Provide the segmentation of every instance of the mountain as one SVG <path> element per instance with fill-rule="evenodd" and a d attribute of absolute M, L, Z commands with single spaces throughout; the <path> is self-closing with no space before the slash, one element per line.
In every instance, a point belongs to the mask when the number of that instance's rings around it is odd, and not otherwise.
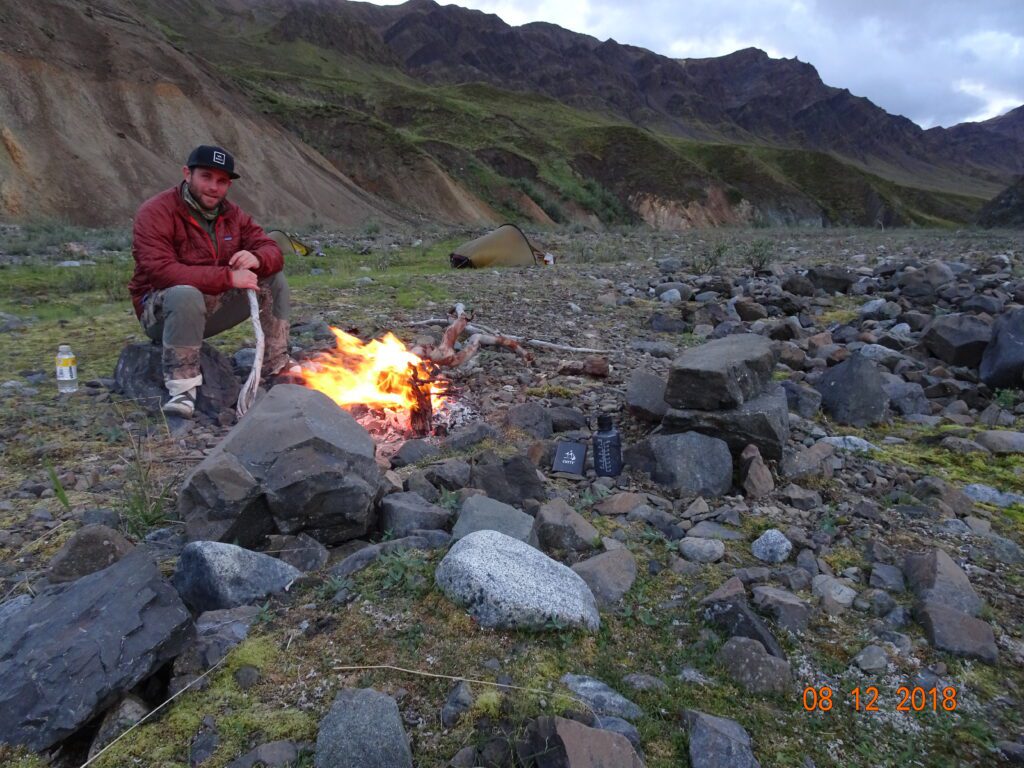
<path fill-rule="evenodd" d="M 749 49 L 718 58 L 677 60 L 541 23 L 511 27 L 496 16 L 421 0 L 390 7 L 342 0 L 105 0 L 86 6 L 70 0 L 42 0 L 0 8 L 0 72 L 7 86 L 0 95 L 0 219 L 61 216 L 82 223 L 123 222 L 143 198 L 175 180 L 180 159 L 196 142 L 218 140 L 236 152 L 243 176 L 231 194 L 262 218 L 303 223 L 313 220 L 348 226 L 372 220 L 486 223 L 509 219 L 545 224 L 579 222 L 589 226 L 644 223 L 663 228 L 734 224 L 847 225 L 962 225 L 1024 169 L 1020 109 L 988 122 L 927 131 L 842 89 L 826 86 L 811 65 Z"/>
<path fill-rule="evenodd" d="M 988 228 L 998 227 L 1009 228 L 1024 228 L 1024 176 L 1023 176 L 986 204 L 980 211 L 978 217 L 978 223 L 982 226 Z"/>

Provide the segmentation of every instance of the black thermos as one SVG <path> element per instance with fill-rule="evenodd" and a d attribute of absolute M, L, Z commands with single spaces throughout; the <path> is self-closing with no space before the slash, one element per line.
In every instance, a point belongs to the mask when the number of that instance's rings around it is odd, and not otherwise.
<path fill-rule="evenodd" d="M 598 432 L 593 436 L 595 472 L 599 476 L 617 477 L 622 471 L 622 461 L 621 438 L 619 433 L 614 426 L 610 415 L 602 415 L 598 417 Z"/>

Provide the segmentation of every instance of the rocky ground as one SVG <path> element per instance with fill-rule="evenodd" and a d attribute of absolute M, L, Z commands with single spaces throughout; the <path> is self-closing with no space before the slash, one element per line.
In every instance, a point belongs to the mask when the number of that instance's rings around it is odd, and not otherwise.
<path fill-rule="evenodd" d="M 600 353 L 532 349 L 534 364 L 490 348 L 450 376 L 457 413 L 449 435 L 379 446 L 385 430 L 364 413 L 360 425 L 313 392 L 277 385 L 237 427 L 227 403 L 211 401 L 195 422 L 166 421 L 116 391 L 113 368 L 125 345 L 143 340 L 122 292 L 128 264 L 116 237 L 35 238 L 7 229 L 0 314 L 0 451 L 0 742 L 0 758 L 12 765 L 136 765 L 599 766 L 986 766 L 1024 762 L 1024 551 L 1024 396 L 1024 253 L 1019 235 L 974 232 L 756 231 L 662 235 L 635 231 L 546 235 L 540 240 L 561 258 L 554 268 L 450 272 L 443 257 L 461 235 L 310 235 L 321 254 L 288 259 L 294 294 L 293 351 L 301 358 L 330 343 L 329 323 L 366 337 L 391 329 L 408 342 L 437 342 L 447 306 L 464 301 L 489 328 Z M 594 416 L 610 413 L 622 434 L 626 468 L 616 479 L 551 472 L 552 455 L 559 441 L 589 442 Z M 243 326 L 216 340 L 228 398 L 252 344 Z M 72 344 L 84 383 L 75 395 L 57 396 L 51 361 L 58 343 Z M 173 696 L 170 702 L 97 756 L 121 732 Z"/>

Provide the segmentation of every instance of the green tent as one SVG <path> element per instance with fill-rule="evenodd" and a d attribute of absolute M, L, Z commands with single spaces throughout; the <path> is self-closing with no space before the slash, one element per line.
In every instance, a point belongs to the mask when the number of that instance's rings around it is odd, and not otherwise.
<path fill-rule="evenodd" d="M 291 235 L 279 229 L 271 229 L 265 233 L 277 243 L 283 255 L 295 255 L 304 256 L 309 254 L 311 249 L 294 235 Z"/>
<path fill-rule="evenodd" d="M 528 266 L 545 263 L 545 253 L 532 245 L 524 233 L 514 224 L 504 224 L 491 232 L 461 245 L 450 254 L 451 266 L 455 268 L 471 267 L 476 268 L 506 266 Z"/>

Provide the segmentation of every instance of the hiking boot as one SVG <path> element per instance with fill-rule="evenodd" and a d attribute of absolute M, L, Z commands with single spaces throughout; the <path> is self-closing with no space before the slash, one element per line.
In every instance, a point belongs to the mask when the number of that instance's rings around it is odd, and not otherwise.
<path fill-rule="evenodd" d="M 178 416 L 184 418 L 191 418 L 195 410 L 195 398 L 196 390 L 193 388 L 176 395 L 171 396 L 169 400 L 162 405 L 162 410 L 165 414 Z"/>

